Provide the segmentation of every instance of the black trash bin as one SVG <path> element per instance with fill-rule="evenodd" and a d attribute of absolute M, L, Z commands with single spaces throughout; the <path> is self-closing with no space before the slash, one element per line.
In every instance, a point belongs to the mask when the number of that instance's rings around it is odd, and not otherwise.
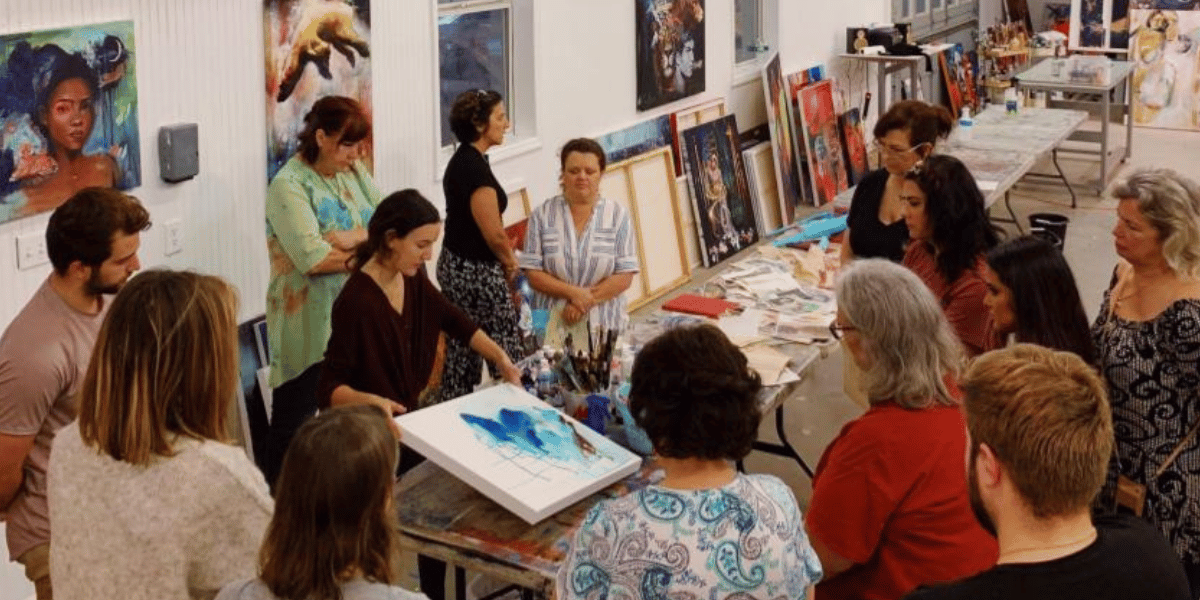
<path fill-rule="evenodd" d="M 1049 213 L 1036 213 L 1029 216 L 1031 235 L 1042 237 L 1057 247 L 1060 251 L 1064 249 L 1066 232 L 1069 218 L 1064 215 Z"/>

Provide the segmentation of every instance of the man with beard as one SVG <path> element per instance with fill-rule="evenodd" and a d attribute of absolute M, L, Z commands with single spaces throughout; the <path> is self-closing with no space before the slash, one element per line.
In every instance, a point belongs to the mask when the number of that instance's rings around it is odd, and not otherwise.
<path fill-rule="evenodd" d="M 48 561 L 50 530 L 46 493 L 46 471 L 52 442 L 57 430 L 77 418 L 77 387 L 83 379 L 109 303 L 106 295 L 115 294 L 129 277 L 140 268 L 137 253 L 140 244 L 139 233 L 150 227 L 149 214 L 136 199 L 113 189 L 92 187 L 79 191 L 53 212 L 46 230 L 46 250 L 54 270 L 0 336 L 0 511 L 7 510 L 7 542 L 10 556 L 22 564 L 40 600 L 51 598 Z"/>
<path fill-rule="evenodd" d="M 997 537 L 1000 551 L 996 567 L 956 583 L 920 588 L 906 596 L 907 600 L 1019 598 L 1023 600 L 1188 599 L 1189 585 L 1177 556 L 1158 531 L 1131 515 L 1091 516 L 1090 504 L 1104 482 L 1115 435 L 1103 380 L 1077 355 L 1028 344 L 1019 344 L 978 357 L 966 373 L 964 407 L 969 438 L 968 483 L 972 507 L 982 526 Z"/>

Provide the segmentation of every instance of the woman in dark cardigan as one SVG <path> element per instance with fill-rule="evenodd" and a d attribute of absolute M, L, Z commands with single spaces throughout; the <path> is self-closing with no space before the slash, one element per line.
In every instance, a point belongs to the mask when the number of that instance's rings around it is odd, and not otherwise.
<path fill-rule="evenodd" d="M 377 405 L 390 416 L 419 408 L 417 400 L 434 370 L 439 334 L 444 331 L 493 363 L 505 381 L 520 385 L 520 373 L 506 353 L 490 337 L 434 287 L 426 275 L 424 265 L 431 257 L 432 249 L 443 227 L 438 210 L 415 190 L 409 189 L 392 194 L 379 204 L 368 225 L 368 239 L 357 247 L 350 275 L 333 305 L 331 333 L 318 386 L 318 400 L 321 407 L 361 404 Z M 444 598 L 445 562 L 418 555 L 421 588 L 431 600 Z M 413 451 L 404 451 L 398 469 L 401 475 L 424 460 Z"/>
<path fill-rule="evenodd" d="M 428 381 L 434 365 L 439 334 L 444 331 L 496 365 L 505 380 L 520 385 L 520 372 L 501 348 L 432 285 L 423 268 L 443 227 L 437 209 L 416 191 L 410 189 L 394 193 L 380 203 L 368 225 L 368 239 L 357 248 L 352 272 L 332 308 L 332 330 L 318 387 L 319 404 L 323 407 L 351 404 L 373 404 L 394 415 L 418 408 L 417 400 Z"/>

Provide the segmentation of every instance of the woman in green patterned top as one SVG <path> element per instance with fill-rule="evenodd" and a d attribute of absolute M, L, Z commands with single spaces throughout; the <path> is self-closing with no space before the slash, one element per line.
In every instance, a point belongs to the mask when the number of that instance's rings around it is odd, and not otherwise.
<path fill-rule="evenodd" d="M 266 308 L 270 358 L 270 384 L 273 389 L 271 428 L 262 467 L 269 483 L 273 482 L 290 439 L 301 424 L 317 411 L 316 386 L 321 361 L 331 331 L 331 307 L 348 275 L 347 262 L 357 245 L 366 238 L 365 227 L 382 197 L 361 157 L 371 125 L 357 100 L 332 95 L 318 100 L 307 114 L 297 153 L 282 167 L 269 186 L 266 203 L 267 240 L 271 269 Z"/>

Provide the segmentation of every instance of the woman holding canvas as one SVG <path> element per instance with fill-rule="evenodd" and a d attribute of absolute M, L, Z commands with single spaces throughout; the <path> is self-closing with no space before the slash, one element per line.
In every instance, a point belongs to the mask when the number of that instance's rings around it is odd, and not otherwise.
<path fill-rule="evenodd" d="M 579 138 L 566 142 L 560 154 L 562 193 L 545 202 L 530 215 L 523 251 L 518 261 L 534 290 L 533 307 L 552 311 L 560 306 L 564 323 L 573 324 L 587 318 L 592 328 L 622 331 L 628 319 L 624 293 L 630 286 L 639 268 L 634 246 L 634 232 L 627 212 L 621 205 L 600 195 L 599 186 L 606 164 L 605 152 L 593 139 Z"/>

